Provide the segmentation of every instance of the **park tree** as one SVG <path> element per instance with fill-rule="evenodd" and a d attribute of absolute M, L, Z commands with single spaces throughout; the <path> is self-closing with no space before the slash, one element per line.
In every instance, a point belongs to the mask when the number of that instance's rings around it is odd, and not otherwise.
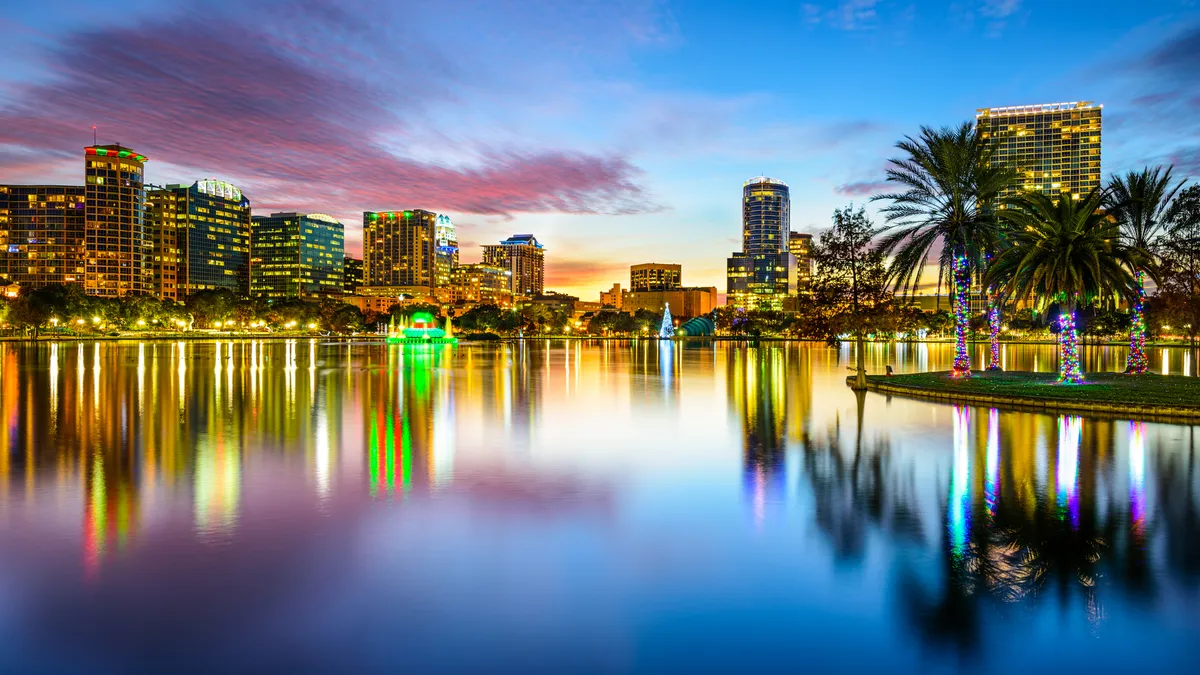
<path fill-rule="evenodd" d="M 1168 234 L 1162 238 L 1160 248 L 1160 268 L 1157 295 L 1153 303 L 1159 324 L 1165 323 L 1186 334 L 1194 346 L 1200 332 L 1200 185 L 1192 185 L 1179 193 L 1175 200 L 1168 224 Z"/>
<path fill-rule="evenodd" d="M 813 305 L 820 310 L 814 313 L 815 325 L 811 326 L 820 337 L 833 344 L 846 334 L 853 334 L 856 342 L 855 388 L 866 388 L 866 379 L 864 335 L 884 328 L 893 305 L 882 251 L 871 246 L 878 231 L 863 210 L 850 207 L 834 211 L 832 228 L 822 233 L 812 252 L 815 270 L 811 287 Z"/>

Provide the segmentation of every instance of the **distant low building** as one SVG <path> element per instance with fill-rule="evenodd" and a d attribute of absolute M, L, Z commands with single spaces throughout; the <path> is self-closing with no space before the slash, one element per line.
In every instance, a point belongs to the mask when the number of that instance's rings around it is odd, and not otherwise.
<path fill-rule="evenodd" d="M 451 274 L 451 282 L 448 287 L 438 290 L 439 300 L 446 303 L 457 304 L 487 304 L 502 307 L 511 307 L 513 300 L 511 289 L 510 273 L 506 268 L 480 263 L 457 265 Z"/>
<path fill-rule="evenodd" d="M 675 290 L 661 291 L 629 291 L 624 294 L 622 311 L 635 314 L 640 308 L 660 313 L 666 303 L 670 304 L 672 317 L 686 319 L 711 313 L 718 305 L 718 291 L 716 287 L 684 287 Z"/>
<path fill-rule="evenodd" d="M 356 295 L 359 289 L 363 284 L 363 260 L 346 256 L 344 259 L 343 271 L 344 277 L 343 288 L 345 295 Z"/>
<path fill-rule="evenodd" d="M 602 291 L 600 294 L 600 304 L 603 306 L 612 307 L 616 309 L 621 309 L 623 302 L 621 284 L 615 283 L 609 291 Z"/>

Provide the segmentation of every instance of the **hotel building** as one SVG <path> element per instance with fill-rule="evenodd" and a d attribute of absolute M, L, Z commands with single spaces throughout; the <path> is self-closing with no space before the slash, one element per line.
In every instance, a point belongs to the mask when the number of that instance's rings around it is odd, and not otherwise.
<path fill-rule="evenodd" d="M 1020 177 L 1018 189 L 1041 192 L 1051 197 L 1067 193 L 1078 199 L 1101 185 L 1102 106 L 1085 101 L 1075 102 L 976 109 L 976 120 L 983 137 L 994 146 L 993 163 L 1015 169 Z M 1018 191 L 1014 188 L 1004 194 Z"/>

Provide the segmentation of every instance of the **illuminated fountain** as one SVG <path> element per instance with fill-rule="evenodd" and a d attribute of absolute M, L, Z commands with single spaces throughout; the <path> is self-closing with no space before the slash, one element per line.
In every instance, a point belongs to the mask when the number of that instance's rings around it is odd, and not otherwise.
<path fill-rule="evenodd" d="M 401 326 L 398 331 L 393 323 L 389 330 L 387 340 L 388 344 L 457 344 L 457 338 L 452 335 L 451 321 L 447 317 L 445 330 L 438 328 L 433 315 L 427 312 L 417 312 L 412 315 L 412 325 L 408 327 Z"/>

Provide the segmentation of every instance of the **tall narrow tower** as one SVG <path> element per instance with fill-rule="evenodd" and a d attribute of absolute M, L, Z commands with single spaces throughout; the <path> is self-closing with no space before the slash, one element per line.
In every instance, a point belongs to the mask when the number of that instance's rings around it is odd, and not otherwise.
<path fill-rule="evenodd" d="M 149 292 L 152 286 L 151 245 L 145 214 L 144 166 L 148 158 L 118 144 L 85 147 L 85 289 L 88 294 L 109 297 L 118 297 Z"/>
<path fill-rule="evenodd" d="M 790 234 L 790 194 L 788 186 L 782 181 L 760 175 L 745 182 L 743 188 L 742 217 L 742 250 L 733 254 L 727 261 L 727 291 L 729 304 L 746 309 L 780 310 L 791 288 L 790 271 L 794 266 L 789 250 Z"/>

